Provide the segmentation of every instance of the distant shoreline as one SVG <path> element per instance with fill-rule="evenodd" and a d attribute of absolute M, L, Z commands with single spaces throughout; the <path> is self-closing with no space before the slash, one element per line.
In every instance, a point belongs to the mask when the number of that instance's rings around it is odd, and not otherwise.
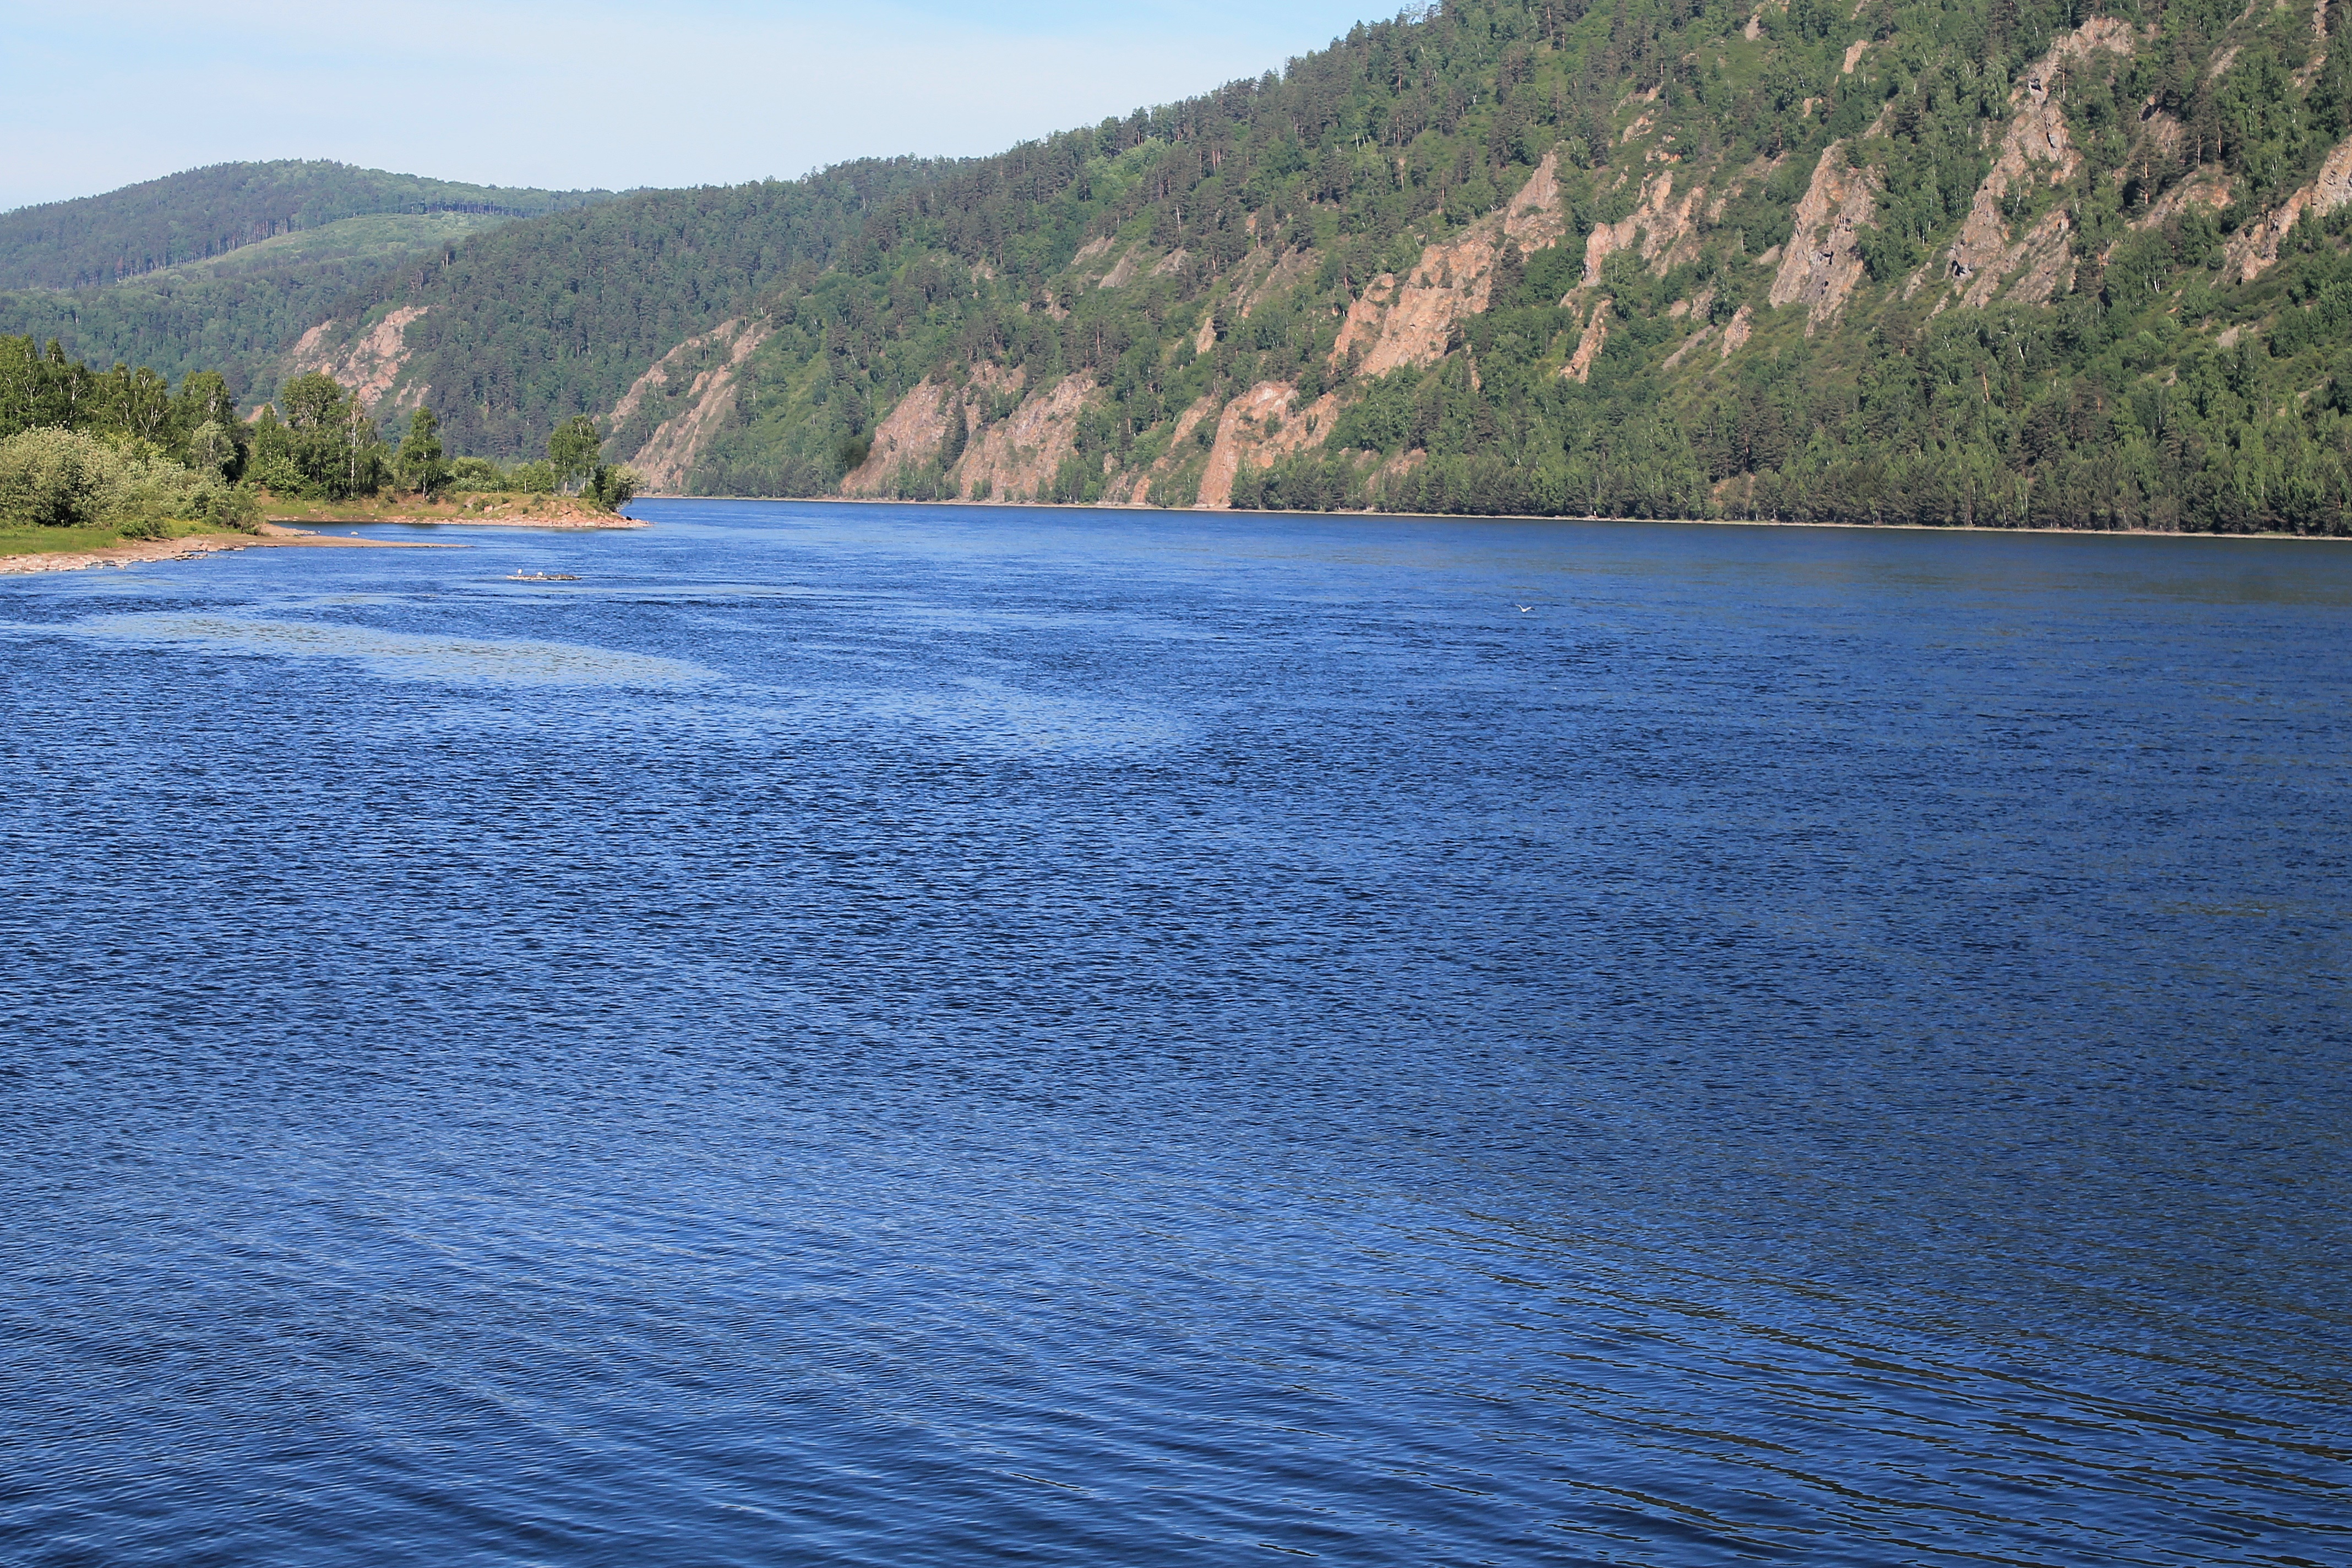
<path fill-rule="evenodd" d="M 1737 519 L 1645 519 L 1547 514 L 1464 514 L 1343 509 L 1318 511 L 1157 507 L 1148 505 L 998 500 L 919 500 L 874 497 L 783 497 L 646 495 L 635 500 L 803 502 L 826 504 L 1029 509 L 1174 515 L 1395 519 L 1456 521 L 1601 522 L 1641 526 L 1715 526 L 1924 532 L 1940 534 L 2292 542 L 2338 544 L 2352 543 L 2352 535 L 2305 534 L 2273 531 L 2239 533 L 2140 529 L 2000 528 L 1983 525 L 1948 525 Z"/>

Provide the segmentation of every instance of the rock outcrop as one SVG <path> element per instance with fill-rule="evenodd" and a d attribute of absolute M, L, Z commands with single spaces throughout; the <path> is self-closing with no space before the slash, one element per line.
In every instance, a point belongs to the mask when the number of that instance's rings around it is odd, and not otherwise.
<path fill-rule="evenodd" d="M 1961 289 L 1961 303 L 1980 307 L 1993 301 L 2004 281 L 2022 272 L 2010 296 L 2023 302 L 2044 303 L 2065 287 L 2072 275 L 2071 262 L 2065 260 L 2072 226 L 2062 210 L 2044 215 L 2023 237 L 2013 237 L 2003 210 L 2011 194 L 2038 181 L 2054 186 L 2073 178 L 2082 163 L 2055 90 L 2071 60 L 2102 51 L 2128 56 L 2137 40 L 2127 22 L 2101 16 L 2062 37 L 2011 92 L 2011 116 L 2004 127 L 1991 169 L 1979 186 L 1959 234 L 1945 253 L 1945 276 Z"/>
<path fill-rule="evenodd" d="M 686 407 L 661 424 L 630 460 L 639 472 L 646 493 L 682 493 L 696 459 L 732 411 L 735 387 L 743 364 L 771 332 L 766 325 L 737 318 L 674 349 L 636 382 L 614 411 L 614 424 L 623 423 L 636 411 L 637 400 L 689 353 L 707 348 L 717 351 L 719 361 L 699 372 L 685 392 Z"/>
<path fill-rule="evenodd" d="M 882 493 L 903 469 L 929 463 L 942 455 L 947 440 L 951 412 L 965 412 L 961 394 L 951 396 L 949 390 L 927 377 L 901 399 L 875 430 L 866 460 L 843 479 L 841 489 L 845 496 L 868 496 Z"/>
<path fill-rule="evenodd" d="M 1880 178 L 1874 170 L 1850 165 L 1844 140 L 1832 142 L 1822 153 L 1796 214 L 1794 225 L 1768 297 L 1771 306 L 1803 304 L 1808 310 L 1807 334 L 1835 321 L 1864 277 L 1864 266 L 1858 242 L 1860 230 L 1873 221 Z"/>
<path fill-rule="evenodd" d="M 1428 247 L 1411 273 L 1402 281 L 1386 272 L 1374 279 L 1349 309 L 1330 359 L 1337 367 L 1359 351 L 1358 374 L 1372 377 L 1400 367 L 1432 364 L 1444 355 L 1455 324 L 1465 317 L 1484 312 L 1490 302 L 1493 267 L 1507 241 L 1528 252 L 1555 244 L 1565 235 L 1555 152 L 1547 156 L 1502 211 L 1468 226 L 1454 240 Z"/>
<path fill-rule="evenodd" d="M 287 374 L 324 373 L 352 390 L 362 405 L 373 407 L 393 392 L 414 356 L 405 338 L 408 328 L 426 316 L 429 308 L 411 305 L 392 310 L 381 321 L 340 346 L 328 342 L 333 322 L 323 323 L 308 330 L 287 354 Z M 402 387 L 393 405 L 411 408 L 425 402 L 430 389 L 418 385 Z"/>
<path fill-rule="evenodd" d="M 964 453 L 948 475 L 955 494 L 969 499 L 984 495 L 996 500 L 1038 500 L 1049 491 L 1062 463 L 1075 454 L 1078 416 L 1097 389 L 1094 377 L 1081 374 L 1069 375 L 1022 401 L 1007 418 L 971 432 Z"/>
<path fill-rule="evenodd" d="M 1322 445 L 1337 417 L 1338 395 L 1328 393 L 1302 410 L 1296 407 L 1297 387 L 1289 383 L 1264 382 L 1231 400 L 1223 410 L 1195 505 L 1204 509 L 1229 508 L 1234 485 L 1244 464 L 1260 468 L 1285 456 Z"/>
<path fill-rule="evenodd" d="M 1693 185 L 1678 197 L 1674 194 L 1675 175 L 1669 172 L 1657 174 L 1643 189 L 1641 201 L 1633 213 L 1616 223 L 1596 225 L 1587 235 L 1583 284 L 1588 289 L 1601 282 L 1603 265 L 1611 255 L 1628 250 L 1638 253 L 1654 275 L 1662 275 L 1678 262 L 1696 255 L 1697 218 L 1706 194 L 1704 186 Z"/>
<path fill-rule="evenodd" d="M 2252 280 L 2278 262 L 2281 245 L 2306 211 L 2315 216 L 2331 213 L 2352 201 L 2352 138 L 2333 148 L 2313 182 L 2289 195 L 2279 206 L 2242 228 L 2227 244 L 2225 269 L 2242 280 Z"/>
<path fill-rule="evenodd" d="M 1605 347 L 1613 302 L 1606 297 L 1593 303 L 1581 331 L 1579 342 L 1561 372 L 1562 376 L 1582 384 L 1588 382 L 1592 365 Z"/>

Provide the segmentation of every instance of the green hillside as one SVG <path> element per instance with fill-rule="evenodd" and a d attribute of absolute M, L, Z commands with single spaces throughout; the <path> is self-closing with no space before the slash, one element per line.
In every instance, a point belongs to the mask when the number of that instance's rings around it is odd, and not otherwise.
<path fill-rule="evenodd" d="M 461 241 L 518 219 L 573 209 L 612 198 L 607 192 L 555 192 L 459 184 L 322 162 L 215 165 L 89 198 L 0 213 L 0 283 L 17 285 L 0 295 L 0 334 L 58 340 L 71 357 L 150 367 L 175 380 L 198 371 L 218 371 L 243 402 L 268 395 L 288 345 L 347 302 L 373 297 L 422 258 L 444 258 Z"/>
<path fill-rule="evenodd" d="M 2352 19 L 2339 0 L 2088 5 L 2048 0 L 1451 0 L 1206 95 L 962 163 L 866 163 L 796 182 L 639 196 L 508 225 L 361 287 L 273 370 L 327 370 L 394 411 L 430 401 L 459 449 L 517 458 L 574 413 L 600 418 L 607 449 L 665 490 L 2020 525 L 2352 531 Z"/>
<path fill-rule="evenodd" d="M 374 215 L 462 214 L 508 218 L 534 216 L 606 199 L 608 192 L 556 192 L 459 184 L 317 160 L 216 164 L 127 186 L 107 194 L 0 212 L 0 289 L 82 289 L 216 258 L 274 237 L 319 230 L 344 219 Z"/>
<path fill-rule="evenodd" d="M 510 216 L 486 212 L 436 211 L 428 213 L 385 213 L 348 217 L 310 228 L 293 230 L 203 259 L 180 263 L 144 276 L 151 283 L 167 277 L 181 281 L 242 275 L 332 261 L 379 261 L 443 250 L 473 236 L 514 221 Z"/>
<path fill-rule="evenodd" d="M 341 319 L 313 350 L 286 359 L 280 370 L 323 369 L 350 382 L 377 380 L 394 386 L 394 405 L 408 406 L 429 394 L 455 448 L 507 458 L 534 455 L 554 424 L 575 414 L 608 411 L 651 363 L 681 344 L 753 310 L 792 279 L 819 278 L 877 211 L 956 168 L 954 163 L 897 158 L 848 163 L 798 181 L 635 194 L 606 204 L 508 226 L 459 246 L 434 266 L 402 274 Z"/>

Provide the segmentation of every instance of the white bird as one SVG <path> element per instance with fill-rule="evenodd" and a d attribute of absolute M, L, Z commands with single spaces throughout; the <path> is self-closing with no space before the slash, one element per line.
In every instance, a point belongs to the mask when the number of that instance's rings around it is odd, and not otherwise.
<path fill-rule="evenodd" d="M 1516 607 L 1522 613 L 1530 613 L 1534 605 L 1520 605 Z"/>

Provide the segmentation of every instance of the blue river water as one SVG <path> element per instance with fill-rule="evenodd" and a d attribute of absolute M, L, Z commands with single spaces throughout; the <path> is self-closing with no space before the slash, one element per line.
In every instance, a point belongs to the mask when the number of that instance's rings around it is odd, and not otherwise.
<path fill-rule="evenodd" d="M 2352 1559 L 2351 549 L 2296 542 L 657 500 L 643 532 L 430 531 L 464 550 L 280 550 L 0 583 L 0 1563 L 33 1564 L 1500 1563 L 2336 1564 Z"/>

